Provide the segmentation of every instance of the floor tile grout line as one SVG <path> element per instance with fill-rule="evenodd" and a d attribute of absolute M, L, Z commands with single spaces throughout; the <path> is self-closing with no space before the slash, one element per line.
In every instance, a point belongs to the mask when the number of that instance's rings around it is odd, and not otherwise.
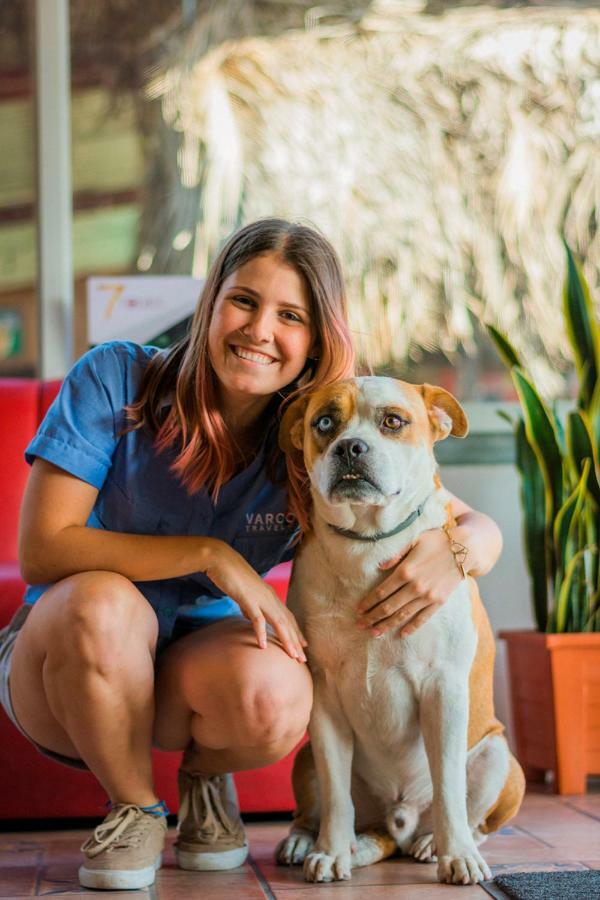
<path fill-rule="evenodd" d="M 592 813 L 582 810 L 575 806 L 569 801 L 563 801 L 564 805 L 586 817 L 592 819 L 593 821 L 600 822 L 600 817 Z"/>
<path fill-rule="evenodd" d="M 539 841 L 546 847 L 552 849 L 556 849 L 555 845 L 549 843 L 542 838 L 537 835 L 521 825 L 515 827 L 517 827 L 527 835 L 535 840 Z"/>
<path fill-rule="evenodd" d="M 276 896 L 267 881 L 253 857 L 249 854 L 247 861 L 254 873 L 267 900 L 276 900 Z"/>

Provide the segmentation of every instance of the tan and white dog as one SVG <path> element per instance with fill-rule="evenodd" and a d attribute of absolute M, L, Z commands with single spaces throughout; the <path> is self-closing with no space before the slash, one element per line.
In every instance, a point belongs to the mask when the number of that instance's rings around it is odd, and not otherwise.
<path fill-rule="evenodd" d="M 476 846 L 517 812 L 524 792 L 524 778 L 494 714 L 492 684 L 495 647 L 490 625 L 473 580 L 467 577 L 428 621 L 410 635 L 398 639 L 395 628 L 377 638 L 357 627 L 357 606 L 366 593 L 386 577 L 378 564 L 397 555 L 425 530 L 444 526 L 449 516 L 448 497 L 439 480 L 432 445 L 449 434 L 463 437 L 468 429 L 466 415 L 454 397 L 439 387 L 413 385 L 389 378 L 360 377 L 331 386 L 293 402 L 281 422 L 280 443 L 287 454 L 302 451 L 312 493 L 311 529 L 297 553 L 287 602 L 307 637 L 315 695 L 309 730 L 311 741 L 297 755 L 293 777 L 297 811 L 291 832 L 276 850 L 280 864 L 304 863 L 305 878 L 310 881 L 349 879 L 352 867 L 371 864 L 399 850 L 425 862 L 437 859 L 439 881 L 468 884 L 492 877 Z"/>

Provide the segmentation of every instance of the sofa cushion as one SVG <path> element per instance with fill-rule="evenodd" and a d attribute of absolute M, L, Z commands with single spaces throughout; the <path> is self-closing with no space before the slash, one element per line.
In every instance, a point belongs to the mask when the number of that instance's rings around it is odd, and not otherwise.
<path fill-rule="evenodd" d="M 17 557 L 17 525 L 21 501 L 29 470 L 23 456 L 25 448 L 35 433 L 38 423 L 39 401 L 39 382 L 31 379 L 2 379 L 0 394 L 0 421 L 3 425 L 2 476 L 0 480 L 0 508 L 2 512 L 0 519 L 0 561 L 15 561 Z"/>
<path fill-rule="evenodd" d="M 52 380 L 50 381 L 42 382 L 41 386 L 39 408 L 39 423 L 41 423 L 54 399 L 58 393 L 62 383 L 62 380 Z"/>

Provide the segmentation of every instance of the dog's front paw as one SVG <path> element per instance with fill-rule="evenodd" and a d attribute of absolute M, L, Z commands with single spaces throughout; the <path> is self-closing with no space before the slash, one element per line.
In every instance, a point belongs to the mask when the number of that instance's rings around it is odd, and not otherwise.
<path fill-rule="evenodd" d="M 442 855 L 440 854 L 438 860 L 438 880 L 441 882 L 457 884 L 475 884 L 492 878 L 491 871 L 474 845 L 460 851 Z"/>
<path fill-rule="evenodd" d="M 418 860 L 426 863 L 435 862 L 437 859 L 435 847 L 433 840 L 433 835 L 430 833 L 426 833 L 417 837 L 413 842 L 409 849 L 409 855 Z"/>
<path fill-rule="evenodd" d="M 308 853 L 313 849 L 315 842 L 315 835 L 312 833 L 303 829 L 293 829 L 288 836 L 281 841 L 276 848 L 275 853 L 276 862 L 280 865 L 299 865 L 303 863 Z"/>
<path fill-rule="evenodd" d="M 347 851 L 338 852 L 331 855 L 315 849 L 307 855 L 304 864 L 304 875 L 306 880 L 312 882 L 327 882 L 341 880 L 349 880 L 351 876 L 351 851 L 349 846 Z"/>

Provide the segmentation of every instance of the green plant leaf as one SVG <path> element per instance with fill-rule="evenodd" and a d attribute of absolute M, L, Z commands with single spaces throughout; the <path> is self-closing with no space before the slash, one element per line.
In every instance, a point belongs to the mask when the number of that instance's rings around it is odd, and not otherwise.
<path fill-rule="evenodd" d="M 557 404 L 555 401 L 552 405 L 552 417 L 561 454 L 564 457 L 566 450 L 565 431 L 557 410 Z"/>
<path fill-rule="evenodd" d="M 569 460 L 579 476 L 583 469 L 586 460 L 590 461 L 591 465 L 588 482 L 588 487 L 596 503 L 600 506 L 600 484 L 598 480 L 598 458 L 590 421 L 584 410 L 570 412 L 567 419 L 567 444 Z"/>
<path fill-rule="evenodd" d="M 516 421 L 509 413 L 504 410 L 495 410 L 498 417 L 505 421 L 509 424 L 514 428 L 516 425 Z"/>
<path fill-rule="evenodd" d="M 515 432 L 516 442 L 516 460 L 521 479 L 521 497 L 523 513 L 523 532 L 526 556 L 530 575 L 535 619 L 539 631 L 545 631 L 547 626 L 548 608 L 548 586 L 551 573 L 546 538 L 546 510 L 544 477 L 537 458 L 526 437 L 524 420 L 520 419 L 517 424 Z"/>
<path fill-rule="evenodd" d="M 600 444 L 600 379 L 595 386 L 589 406 L 588 413 L 594 439 L 594 444 L 597 448 Z"/>
<path fill-rule="evenodd" d="M 554 521 L 553 535 L 557 562 L 557 588 L 560 584 L 561 579 L 566 570 L 573 555 L 573 547 L 576 543 L 574 532 L 578 526 L 578 522 L 585 496 L 591 465 L 590 460 L 585 460 L 582 473 L 579 482 L 560 510 Z"/>
<path fill-rule="evenodd" d="M 542 471 L 546 488 L 546 517 L 549 522 L 558 514 L 563 502 L 564 484 L 563 462 L 559 441 L 552 416 L 530 379 L 519 368 L 513 367 L 512 372 L 513 379 L 523 410 L 527 439 L 536 455 Z"/>
<path fill-rule="evenodd" d="M 577 568 L 582 563 L 584 555 L 588 549 L 597 553 L 596 548 L 583 548 L 574 554 L 567 567 L 559 590 L 556 607 L 556 633 L 564 633 L 567 629 L 568 619 L 568 615 L 570 611 L 570 605 L 569 601 Z"/>
<path fill-rule="evenodd" d="M 593 620 L 597 619 L 597 615 L 600 611 L 600 591 L 598 591 L 590 598 L 590 606 L 587 619 L 586 620 L 583 629 L 585 631 L 592 631 L 599 630 L 599 623 Z"/>
<path fill-rule="evenodd" d="M 487 323 L 486 327 L 489 334 L 494 343 L 499 354 L 502 360 L 510 370 L 514 365 L 523 368 L 519 357 L 516 351 L 506 336 L 499 331 L 495 326 Z"/>
<path fill-rule="evenodd" d="M 576 364 L 580 385 L 579 405 L 584 409 L 589 409 L 596 384 L 598 383 L 600 368 L 600 335 L 588 286 L 579 264 L 565 241 L 565 247 L 567 258 L 567 274 L 563 295 L 563 303 L 566 326 Z"/>

